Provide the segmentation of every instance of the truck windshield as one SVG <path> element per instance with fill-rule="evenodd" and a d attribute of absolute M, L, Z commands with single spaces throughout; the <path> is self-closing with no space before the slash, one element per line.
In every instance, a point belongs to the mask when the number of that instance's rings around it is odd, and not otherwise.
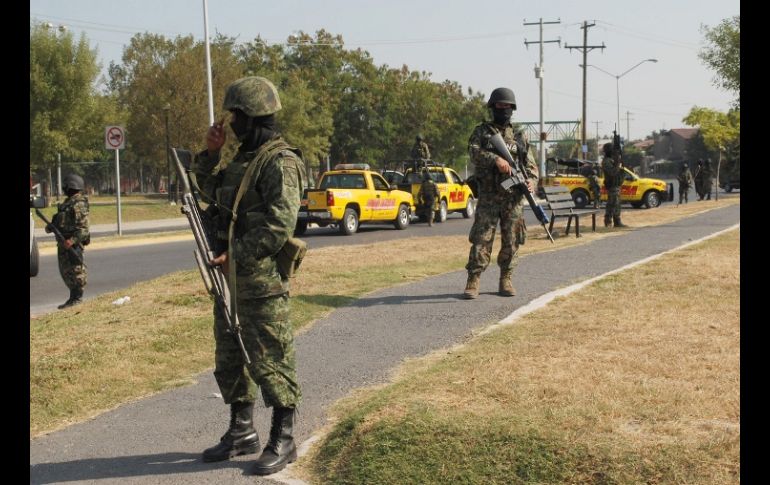
<path fill-rule="evenodd" d="M 337 188 L 344 189 L 365 188 L 366 186 L 363 174 L 332 174 L 324 177 L 319 188 L 322 189 Z"/>

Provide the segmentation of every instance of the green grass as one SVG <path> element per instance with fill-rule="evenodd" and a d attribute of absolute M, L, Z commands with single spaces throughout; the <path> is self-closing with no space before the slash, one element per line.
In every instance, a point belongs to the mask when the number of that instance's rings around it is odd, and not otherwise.
<path fill-rule="evenodd" d="M 138 221 L 184 217 L 181 213 L 179 205 L 171 206 L 166 199 L 149 198 L 142 196 L 127 196 L 121 198 L 121 221 L 126 222 L 134 222 Z M 114 197 L 103 197 L 89 198 L 90 213 L 89 218 L 89 224 L 117 223 L 117 203 Z M 55 199 L 51 199 L 51 206 L 40 210 L 50 220 L 57 211 Z M 43 223 L 39 220 L 35 222 Z"/>

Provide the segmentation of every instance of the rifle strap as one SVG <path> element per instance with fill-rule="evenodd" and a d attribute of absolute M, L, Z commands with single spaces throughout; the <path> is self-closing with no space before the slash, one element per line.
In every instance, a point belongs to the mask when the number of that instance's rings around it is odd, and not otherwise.
<path fill-rule="evenodd" d="M 233 315 L 237 315 L 236 294 L 236 274 L 234 251 L 234 237 L 235 227 L 238 216 L 238 207 L 241 200 L 246 191 L 251 186 L 257 181 L 266 162 L 282 151 L 290 148 L 286 142 L 279 138 L 270 141 L 262 145 L 257 152 L 254 158 L 248 167 L 240 183 L 233 206 L 231 219 L 228 230 L 228 277 L 230 289 L 231 307 Z"/>

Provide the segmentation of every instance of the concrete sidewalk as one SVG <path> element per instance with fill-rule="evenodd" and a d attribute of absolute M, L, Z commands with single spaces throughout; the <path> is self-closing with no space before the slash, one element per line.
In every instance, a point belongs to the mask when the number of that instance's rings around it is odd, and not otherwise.
<path fill-rule="evenodd" d="M 190 226 L 186 217 L 177 218 L 141 221 L 131 222 L 121 222 L 121 228 L 124 235 L 131 234 L 138 234 L 174 231 L 189 230 Z M 118 234 L 117 223 L 111 223 L 107 224 L 94 224 L 90 226 L 91 237 L 97 237 L 113 236 Z M 55 239 L 53 234 L 46 234 L 41 220 L 36 219 L 35 238 L 41 241 L 47 241 Z"/>
<path fill-rule="evenodd" d="M 315 322 L 313 326 L 296 337 L 298 373 L 303 395 L 294 437 L 302 444 L 326 423 L 326 412 L 331 404 L 358 388 L 387 382 L 392 371 L 407 358 L 417 358 L 462 342 L 540 296 L 573 283 L 591 278 L 725 229 L 740 223 L 740 205 L 730 205 L 663 225 L 626 230 L 620 234 L 581 245 L 523 256 L 513 276 L 518 295 L 506 299 L 496 295 L 498 269 L 492 265 L 482 276 L 479 299 L 470 301 L 461 299 L 465 281 L 464 269 L 371 293 Z M 87 421 L 30 441 L 30 483 L 181 484 L 229 483 L 234 484 L 277 483 L 270 479 L 245 475 L 255 456 L 247 456 L 220 463 L 202 463 L 200 451 L 216 443 L 228 424 L 229 411 L 222 401 L 210 370 L 195 376 L 196 383 L 119 406 Z M 268 436 L 270 410 L 257 406 L 254 423 L 263 441 Z M 299 297 L 310 300 L 324 295 L 303 295 Z"/>

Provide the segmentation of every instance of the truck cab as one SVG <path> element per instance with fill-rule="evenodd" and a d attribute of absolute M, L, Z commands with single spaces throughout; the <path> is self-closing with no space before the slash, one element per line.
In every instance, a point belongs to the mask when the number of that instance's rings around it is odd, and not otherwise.
<path fill-rule="evenodd" d="M 461 212 L 464 218 L 471 218 L 475 212 L 475 196 L 469 184 L 460 177 L 455 170 L 432 161 L 414 160 L 407 160 L 405 164 L 404 178 L 398 186 L 401 190 L 411 193 L 414 200 L 418 201 L 418 195 L 422 182 L 422 172 L 427 170 L 432 179 L 437 185 L 440 195 L 437 209 L 434 217 L 436 222 L 444 222 L 449 214 L 455 212 Z M 421 216 L 421 222 L 426 216 Z"/>

